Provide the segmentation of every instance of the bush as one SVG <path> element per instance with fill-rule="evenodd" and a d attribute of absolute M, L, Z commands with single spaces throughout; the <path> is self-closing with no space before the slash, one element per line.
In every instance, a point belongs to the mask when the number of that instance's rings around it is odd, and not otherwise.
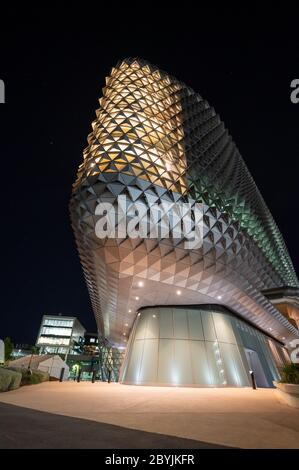
<path fill-rule="evenodd" d="M 49 381 L 49 374 L 46 372 L 39 370 L 35 369 L 31 369 L 31 371 L 28 371 L 28 368 L 9 367 L 10 370 L 16 371 L 21 374 L 22 379 L 21 380 L 21 386 L 25 385 L 29 385 L 38 384 L 47 381 Z"/>
<path fill-rule="evenodd" d="M 11 375 L 2 367 L 0 367 L 0 392 L 8 391 L 11 380 Z"/>
<path fill-rule="evenodd" d="M 296 364 L 292 363 L 288 363 L 282 367 L 280 371 L 281 377 L 280 383 L 284 383 L 295 384 L 299 384 L 299 366 Z"/>
<path fill-rule="evenodd" d="M 15 371 L 0 367 L 0 392 L 2 392 L 19 388 L 21 383 L 22 375 L 20 372 Z"/>
<path fill-rule="evenodd" d="M 14 345 L 9 337 L 7 337 L 4 339 L 5 349 L 5 361 L 8 361 L 11 357 L 12 352 L 14 347 Z"/>

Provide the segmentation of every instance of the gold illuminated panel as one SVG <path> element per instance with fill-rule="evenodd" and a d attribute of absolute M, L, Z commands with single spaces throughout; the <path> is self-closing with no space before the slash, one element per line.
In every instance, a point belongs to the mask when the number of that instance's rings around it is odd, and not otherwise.
<path fill-rule="evenodd" d="M 282 302 L 280 303 L 276 303 L 274 304 L 277 309 L 288 319 L 288 321 L 296 327 L 299 327 L 299 311 L 298 307 L 293 305 L 286 302 Z"/>
<path fill-rule="evenodd" d="M 173 82 L 170 77 L 161 75 L 160 71 L 152 71 L 148 65 L 142 66 L 139 62 L 135 61 L 130 64 L 124 62 L 117 68 L 113 68 L 111 75 L 107 78 L 96 120 L 92 123 L 93 130 L 88 139 L 89 144 L 84 153 L 84 162 L 80 167 L 74 188 L 78 187 L 85 178 L 103 173 L 119 173 L 134 176 L 151 183 L 182 194 L 186 193 L 187 188 L 186 177 L 186 161 L 183 142 L 184 134 L 182 125 L 181 84 Z"/>

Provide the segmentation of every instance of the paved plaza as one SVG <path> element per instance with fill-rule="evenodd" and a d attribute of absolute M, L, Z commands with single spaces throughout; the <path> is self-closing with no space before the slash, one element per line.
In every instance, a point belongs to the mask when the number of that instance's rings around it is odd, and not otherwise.
<path fill-rule="evenodd" d="M 61 446 L 71 447 L 75 447 L 76 436 L 80 434 L 86 436 L 80 441 L 82 446 L 112 448 L 151 447 L 191 448 L 196 446 L 200 447 L 223 446 L 243 448 L 299 448 L 299 410 L 287 406 L 278 402 L 273 389 L 227 388 L 208 388 L 149 387 L 122 385 L 117 383 L 63 382 L 49 382 L 36 385 L 23 387 L 15 391 L 0 394 L 0 428 L 2 447 L 11 440 L 11 446 L 21 446 L 20 440 L 26 440 L 25 425 L 34 422 L 38 429 L 39 441 L 36 445 L 40 446 L 48 440 L 51 431 L 61 433 Z M 97 428 L 98 435 L 92 437 Z M 24 442 L 25 447 L 33 444 Z M 32 425 L 28 432 L 33 432 Z M 9 428 L 4 424 L 10 422 Z"/>

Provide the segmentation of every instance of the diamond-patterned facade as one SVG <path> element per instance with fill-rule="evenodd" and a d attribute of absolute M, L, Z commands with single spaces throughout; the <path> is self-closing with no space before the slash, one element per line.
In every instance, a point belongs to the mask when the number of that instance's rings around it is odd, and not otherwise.
<path fill-rule="evenodd" d="M 117 348 L 114 348 L 108 345 L 100 345 L 99 352 L 99 377 L 101 381 L 108 381 L 119 382 L 119 373 L 124 357 L 124 351 Z"/>
<path fill-rule="evenodd" d="M 222 304 L 281 341 L 287 341 L 299 336 L 298 329 L 262 294 L 262 290 L 285 286 L 298 287 L 298 281 L 282 237 L 238 150 L 214 109 L 196 93 L 174 78 L 139 59 L 128 59 L 119 63 L 108 77 L 84 155 L 73 189 L 70 207 L 73 228 L 100 335 L 117 347 L 125 347 L 139 308 L 156 305 L 177 305 Z M 184 239 L 152 239 L 146 238 L 100 239 L 95 236 L 95 225 L 98 219 L 95 210 L 98 202 L 116 203 L 118 195 L 126 195 L 131 210 L 138 201 L 146 203 L 149 209 L 152 204 L 164 202 L 202 202 L 204 214 L 204 241 L 201 249 L 184 249 Z"/>

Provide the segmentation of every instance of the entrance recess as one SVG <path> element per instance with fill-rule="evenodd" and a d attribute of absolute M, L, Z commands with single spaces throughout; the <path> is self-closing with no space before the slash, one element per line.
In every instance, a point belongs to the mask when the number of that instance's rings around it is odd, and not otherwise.
<path fill-rule="evenodd" d="M 257 387 L 269 387 L 269 385 L 264 372 L 258 355 L 256 351 L 252 350 L 253 349 L 244 348 L 249 366 L 252 371 L 253 371 Z"/>

